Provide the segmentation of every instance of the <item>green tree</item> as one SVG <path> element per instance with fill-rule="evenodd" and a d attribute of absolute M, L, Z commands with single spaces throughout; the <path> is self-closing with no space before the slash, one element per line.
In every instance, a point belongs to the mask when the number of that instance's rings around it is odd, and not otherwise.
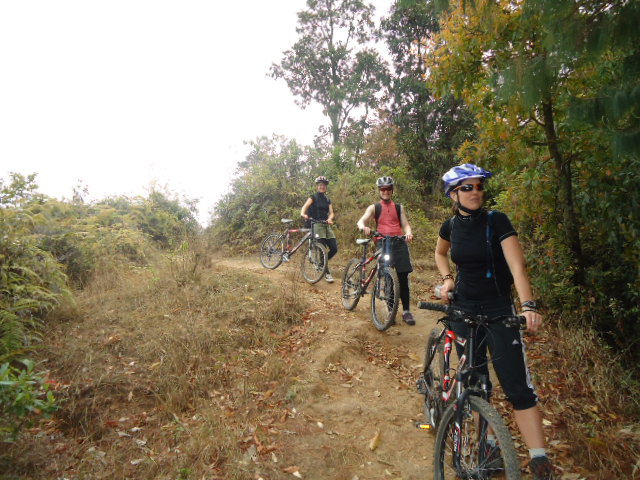
<path fill-rule="evenodd" d="M 262 137 L 250 142 L 252 149 L 246 159 L 238 164 L 237 177 L 231 184 L 231 191 L 216 204 L 215 211 L 210 223 L 210 233 L 215 243 L 219 245 L 223 244 L 242 249 L 253 249 L 266 233 L 280 227 L 279 219 L 283 217 L 299 219 L 299 211 L 309 193 L 319 161 L 317 152 L 308 147 L 302 147 L 294 140 L 288 140 L 275 134 L 272 138 Z"/>
<path fill-rule="evenodd" d="M 599 96 L 612 85 L 634 86 L 628 63 L 636 48 L 627 40 L 634 35 L 622 28 L 617 40 L 618 33 L 609 29 L 605 40 L 592 23 L 626 24 L 619 15 L 633 15 L 637 8 L 629 10 L 629 2 L 568 2 L 547 2 L 530 0 L 522 3 L 484 1 L 466 2 L 445 12 L 441 18 L 442 31 L 434 40 L 429 83 L 443 95 L 452 91 L 463 97 L 477 117 L 479 138 L 462 146 L 459 153 L 467 160 L 480 162 L 509 174 L 497 201 L 504 208 L 511 209 L 525 239 L 530 241 L 536 284 L 549 303 L 565 313 L 567 319 L 591 318 L 600 331 L 623 344 L 640 338 L 640 331 L 634 318 L 638 314 L 639 256 L 634 253 L 640 246 L 640 217 L 633 206 L 640 202 L 640 195 L 628 182 L 637 181 L 637 154 L 615 154 L 606 129 L 597 127 L 585 116 L 575 115 L 576 99 L 583 99 L 592 106 L 597 105 Z M 620 107 L 616 118 L 601 117 L 633 128 L 635 109 L 632 105 Z M 557 42 L 560 24 L 548 16 L 559 14 L 573 47 Z M 601 38 L 597 49 L 593 43 L 594 38 Z"/>
<path fill-rule="evenodd" d="M 398 137 L 401 148 L 408 157 L 410 166 L 422 183 L 425 190 L 431 192 L 439 191 L 441 174 L 454 163 L 455 151 L 464 141 L 473 138 L 474 130 L 473 117 L 461 100 L 449 94 L 436 100 L 424 80 L 427 74 L 425 58 L 432 36 L 440 30 L 436 11 L 432 2 L 409 4 L 397 1 L 392 8 L 389 16 L 382 20 L 381 29 L 390 51 L 394 70 L 389 87 L 390 107 L 390 120 L 399 127 Z"/>
<path fill-rule="evenodd" d="M 330 123 L 330 133 L 334 144 L 339 144 L 343 130 L 357 111 L 364 110 L 363 119 L 367 117 L 369 110 L 377 106 L 379 93 L 387 80 L 386 68 L 377 51 L 368 46 L 374 39 L 375 26 L 372 17 L 375 8 L 358 0 L 307 0 L 307 9 L 298 13 L 298 24 L 297 31 L 300 37 L 290 50 L 285 51 L 281 63 L 271 65 L 270 74 L 275 79 L 283 78 L 292 92 L 297 98 L 297 102 L 303 109 L 312 102 L 320 104 Z"/>

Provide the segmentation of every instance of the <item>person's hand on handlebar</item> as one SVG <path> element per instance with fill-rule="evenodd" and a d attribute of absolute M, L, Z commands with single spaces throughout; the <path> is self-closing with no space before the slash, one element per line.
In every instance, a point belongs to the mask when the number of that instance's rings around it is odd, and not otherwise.
<path fill-rule="evenodd" d="M 368 236 L 371 235 L 371 229 L 370 227 L 364 226 L 361 230 L 364 234 Z"/>
<path fill-rule="evenodd" d="M 537 312 L 533 310 L 523 310 L 522 315 L 526 317 L 527 323 L 527 331 L 532 332 L 536 332 L 542 325 L 543 320 L 542 316 Z"/>
<path fill-rule="evenodd" d="M 455 290 L 455 283 L 453 278 L 446 278 L 443 282 L 440 292 L 443 302 L 451 304 L 452 300 L 449 295 L 450 291 L 452 294 Z"/>

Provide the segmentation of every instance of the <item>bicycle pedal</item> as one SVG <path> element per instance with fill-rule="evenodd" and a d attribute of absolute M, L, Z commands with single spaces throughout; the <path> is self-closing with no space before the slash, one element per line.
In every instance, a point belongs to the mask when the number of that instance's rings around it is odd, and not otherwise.
<path fill-rule="evenodd" d="M 420 422 L 416 422 L 415 425 L 415 427 L 419 429 L 428 431 L 433 429 L 433 426 L 429 423 Z"/>

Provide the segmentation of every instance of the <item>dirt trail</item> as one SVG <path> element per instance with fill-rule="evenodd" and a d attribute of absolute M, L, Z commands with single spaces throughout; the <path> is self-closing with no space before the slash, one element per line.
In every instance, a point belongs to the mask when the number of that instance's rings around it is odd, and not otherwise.
<path fill-rule="evenodd" d="M 333 267 L 335 283 L 329 284 L 323 280 L 315 285 L 308 285 L 300 276 L 295 283 L 310 301 L 309 328 L 316 334 L 304 337 L 313 339 L 297 352 L 297 359 L 304 371 L 300 383 L 305 393 L 297 405 L 294 418 L 288 422 L 287 447 L 280 462 L 297 467 L 300 478 L 311 479 L 361 480 L 390 479 L 423 479 L 432 476 L 433 435 L 417 429 L 414 423 L 422 418 L 422 397 L 416 392 L 415 385 L 428 335 L 437 317 L 433 313 L 412 308 L 417 324 L 409 327 L 401 321 L 384 333 L 377 331 L 369 319 L 369 297 L 365 296 L 353 312 L 346 311 L 342 306 L 340 297 L 341 269 Z M 255 258 L 222 260 L 226 267 L 246 269 L 280 283 L 297 274 L 298 262 L 294 261 L 275 270 L 264 269 Z M 411 302 L 415 305 L 418 299 L 414 294 Z M 290 472 L 281 478 L 292 478 Z"/>

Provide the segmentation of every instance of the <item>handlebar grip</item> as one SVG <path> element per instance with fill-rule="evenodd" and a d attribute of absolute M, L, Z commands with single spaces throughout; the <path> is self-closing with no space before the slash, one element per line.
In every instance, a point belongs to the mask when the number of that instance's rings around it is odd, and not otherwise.
<path fill-rule="evenodd" d="M 518 315 L 516 316 L 512 316 L 504 319 L 503 322 L 507 327 L 513 327 L 518 328 L 522 330 L 525 330 L 527 326 L 526 317 L 522 315 Z"/>
<path fill-rule="evenodd" d="M 438 311 L 445 313 L 449 313 L 451 307 L 447 305 L 437 303 L 429 302 L 425 302 L 423 301 L 418 303 L 418 308 L 431 310 Z"/>

